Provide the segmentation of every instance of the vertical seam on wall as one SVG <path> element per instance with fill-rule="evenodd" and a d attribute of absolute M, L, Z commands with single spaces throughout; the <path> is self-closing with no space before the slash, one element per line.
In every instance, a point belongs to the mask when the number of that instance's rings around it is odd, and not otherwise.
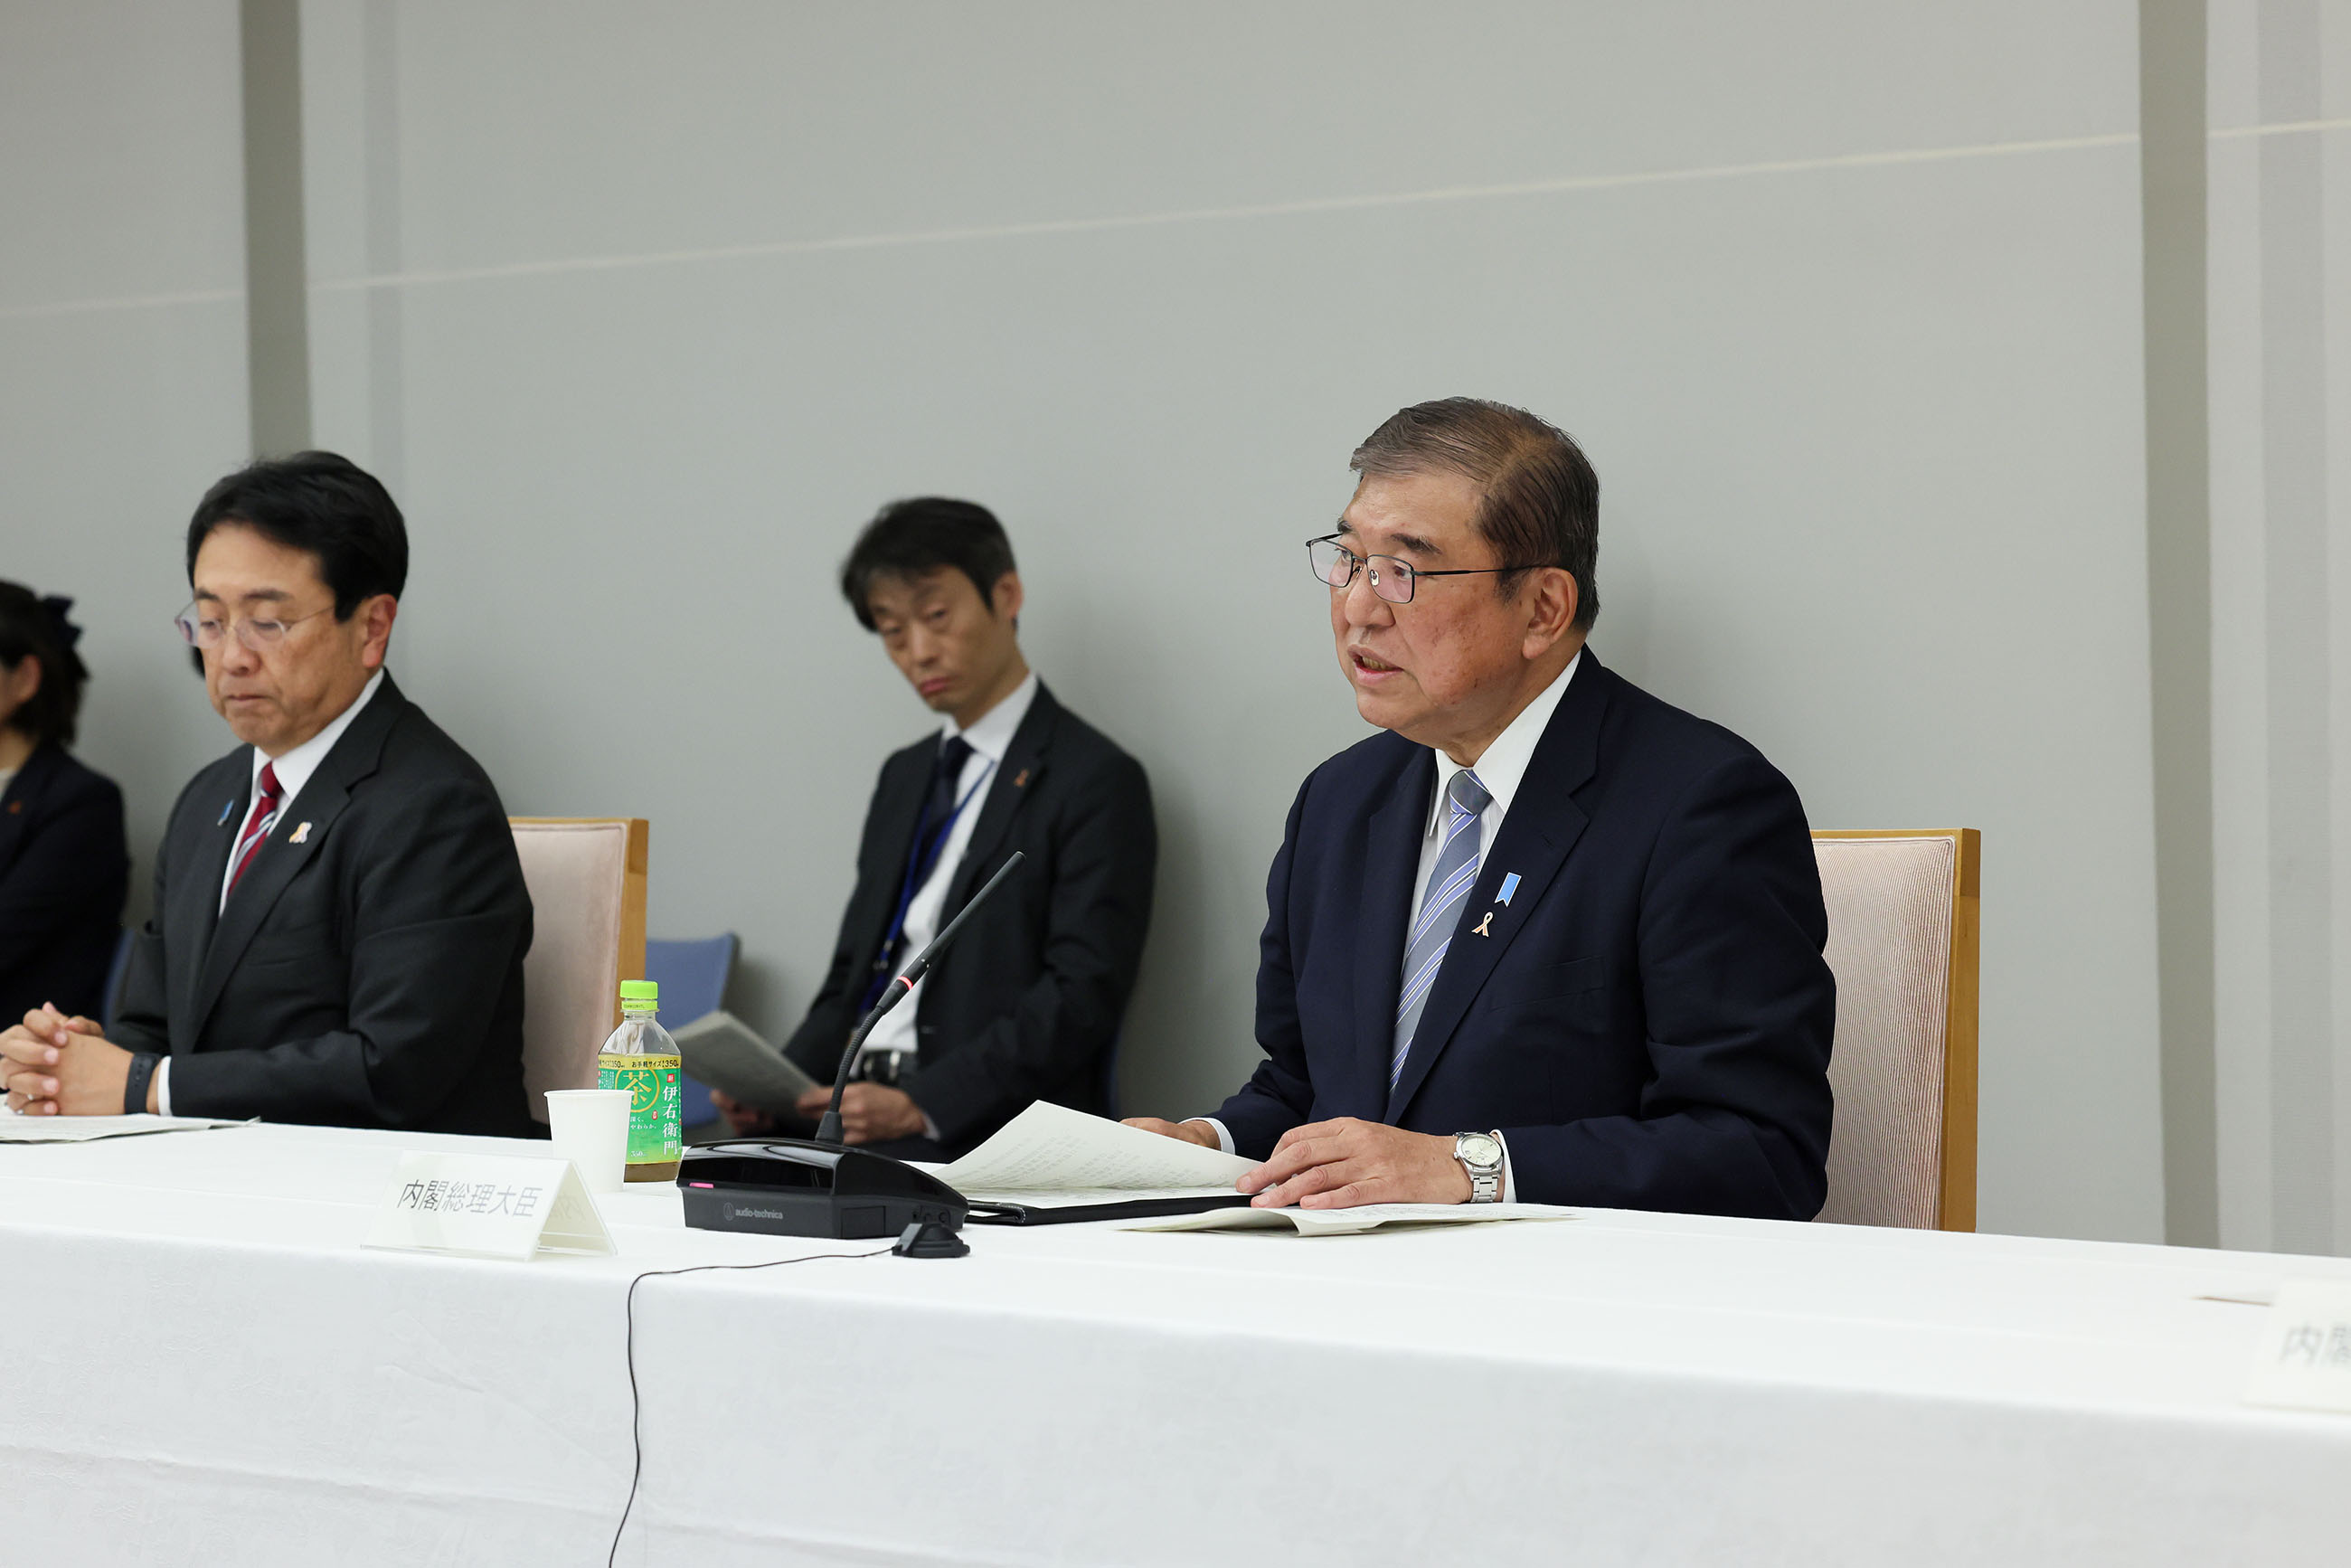
<path fill-rule="evenodd" d="M 310 444 L 308 287 L 304 222 L 298 0 L 239 0 L 249 406 L 252 443 L 256 455 L 284 454 Z"/>
<path fill-rule="evenodd" d="M 2175 1245 L 2219 1245 L 2215 1042 L 2215 983 L 2208 369 L 2206 330 L 2206 0 L 2139 0 L 2150 718 L 2166 1239 Z"/>
<path fill-rule="evenodd" d="M 362 111 L 365 182 L 365 260 L 371 273 L 398 273 L 402 262 L 402 208 L 399 64 L 399 18 L 394 0 L 365 0 L 362 48 Z M 379 478 L 396 495 L 403 492 L 405 450 L 404 294 L 399 289 L 371 289 L 365 298 L 369 463 Z"/>
<path fill-rule="evenodd" d="M 2265 138 L 2257 153 L 2262 405 L 2260 466 L 2267 614 L 2262 641 L 2266 695 L 2269 939 L 2273 1243 L 2281 1251 L 2330 1252 L 2335 1248 L 2332 895 L 2331 709 L 2329 672 L 2324 141 L 2314 136 Z M 2314 0 L 2264 0 L 2258 14 L 2259 112 L 2263 122 L 2304 121 L 2322 112 L 2321 14 Z"/>

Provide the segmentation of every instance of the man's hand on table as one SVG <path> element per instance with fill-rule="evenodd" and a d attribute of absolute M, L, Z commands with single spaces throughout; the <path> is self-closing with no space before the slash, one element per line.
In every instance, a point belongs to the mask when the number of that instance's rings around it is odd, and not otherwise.
<path fill-rule="evenodd" d="M 1270 1159 L 1239 1177 L 1238 1190 L 1254 1193 L 1252 1206 L 1326 1208 L 1391 1203 L 1446 1204 L 1468 1202 L 1473 1191 L 1469 1174 L 1455 1156 L 1452 1136 L 1418 1134 L 1352 1117 L 1295 1126 L 1281 1136 Z"/>
<path fill-rule="evenodd" d="M 867 1082 L 852 1082 L 843 1092 L 841 1112 L 843 1139 L 851 1145 L 925 1135 L 925 1114 L 908 1094 L 893 1087 Z M 803 1117 L 820 1118 L 831 1104 L 831 1088 L 828 1086 L 811 1089 L 801 1095 L 795 1107 Z"/>
<path fill-rule="evenodd" d="M 68 1018 L 46 1004 L 0 1035 L 0 1079 L 5 1081 L 8 1108 L 30 1114 L 120 1114 L 132 1053 L 104 1040 L 99 1024 L 80 1016 Z M 156 1091 L 151 1081 L 146 1110 L 156 1111 Z"/>

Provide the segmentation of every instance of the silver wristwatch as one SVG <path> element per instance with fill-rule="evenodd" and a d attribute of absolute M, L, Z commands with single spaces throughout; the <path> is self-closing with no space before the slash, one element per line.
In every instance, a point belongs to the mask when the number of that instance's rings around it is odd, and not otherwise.
<path fill-rule="evenodd" d="M 1472 1181 L 1472 1203 L 1492 1203 L 1500 1200 L 1504 1150 L 1498 1132 L 1467 1132 L 1456 1134 L 1453 1155 L 1464 1167 Z"/>

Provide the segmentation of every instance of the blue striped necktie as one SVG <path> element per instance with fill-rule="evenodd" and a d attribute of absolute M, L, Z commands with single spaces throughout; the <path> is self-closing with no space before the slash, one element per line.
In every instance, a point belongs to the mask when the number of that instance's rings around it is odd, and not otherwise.
<path fill-rule="evenodd" d="M 1492 797 L 1471 770 L 1464 768 L 1454 775 L 1447 791 L 1448 814 L 1445 839 L 1408 937 L 1403 966 L 1389 1082 L 1392 1089 L 1400 1077 L 1426 1001 L 1479 871 L 1481 836 L 1480 814 Z"/>

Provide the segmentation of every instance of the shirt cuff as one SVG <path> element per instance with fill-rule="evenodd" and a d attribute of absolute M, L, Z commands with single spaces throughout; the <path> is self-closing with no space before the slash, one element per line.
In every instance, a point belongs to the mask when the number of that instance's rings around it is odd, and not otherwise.
<path fill-rule="evenodd" d="M 1228 1127 L 1219 1120 L 1210 1117 L 1187 1118 L 1187 1122 L 1198 1122 L 1210 1127 L 1216 1134 L 1220 1152 L 1228 1155 L 1237 1153 L 1233 1138 Z"/>
<path fill-rule="evenodd" d="M 172 1058 L 166 1054 L 157 1064 L 152 1080 L 160 1115 L 169 1116 L 172 1113 L 169 1082 Z"/>
<path fill-rule="evenodd" d="M 927 1113 L 923 1113 L 923 1135 L 934 1143 L 943 1143 L 943 1136 L 936 1123 Z"/>
<path fill-rule="evenodd" d="M 1502 1168 L 1499 1200 L 1507 1203 L 1516 1201 L 1514 1183 L 1508 1143 L 1498 1130 L 1496 1136 L 1502 1148 Z"/>

